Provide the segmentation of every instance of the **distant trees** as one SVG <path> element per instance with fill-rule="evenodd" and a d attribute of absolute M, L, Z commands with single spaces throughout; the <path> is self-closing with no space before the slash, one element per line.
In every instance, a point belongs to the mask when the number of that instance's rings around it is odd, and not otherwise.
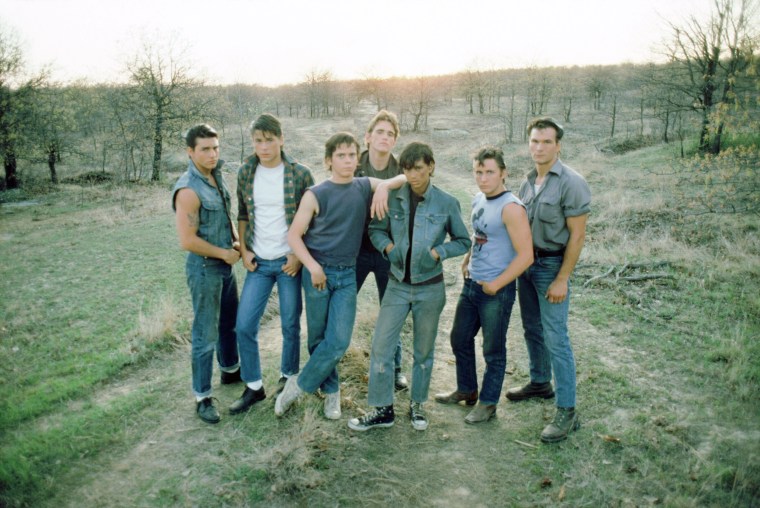
<path fill-rule="evenodd" d="M 44 82 L 45 76 L 41 75 L 26 79 L 24 75 L 24 63 L 21 48 L 16 39 L 15 33 L 0 25 L 0 157 L 2 157 L 5 174 L 4 187 L 10 189 L 17 188 L 19 184 L 17 169 L 18 160 L 23 143 L 26 139 L 24 132 L 32 109 L 34 96 L 40 85 Z"/>
<path fill-rule="evenodd" d="M 657 81 L 664 89 L 668 90 L 679 109 L 689 109 L 700 115 L 700 125 L 698 146 L 701 153 L 716 154 L 720 152 L 722 139 L 732 110 L 742 106 L 741 95 L 742 89 L 748 86 L 756 89 L 757 71 L 758 26 L 753 18 L 758 8 L 757 0 L 715 0 L 713 11 L 708 20 L 700 20 L 692 16 L 682 26 L 671 22 L 672 38 L 666 49 L 671 65 L 657 77 Z"/>
<path fill-rule="evenodd" d="M 73 139 L 79 130 L 76 128 L 74 111 L 76 98 L 74 89 L 65 88 L 58 84 L 46 83 L 38 89 L 35 104 L 30 110 L 28 128 L 30 139 L 38 151 L 42 152 L 49 168 L 51 183 L 58 184 L 56 165 L 61 159 L 63 152 L 73 149 Z"/>

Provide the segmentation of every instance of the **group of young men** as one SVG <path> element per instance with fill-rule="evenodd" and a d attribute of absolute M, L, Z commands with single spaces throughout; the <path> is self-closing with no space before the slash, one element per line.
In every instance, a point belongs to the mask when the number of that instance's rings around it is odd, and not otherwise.
<path fill-rule="evenodd" d="M 530 365 L 530 383 L 507 392 L 509 401 L 557 397 L 557 415 L 541 434 L 543 442 L 560 441 L 580 425 L 575 408 L 575 363 L 567 329 L 569 280 L 583 245 L 591 195 L 584 178 L 559 160 L 562 127 L 550 118 L 538 118 L 528 126 L 530 152 L 535 164 L 516 196 L 505 187 L 507 173 L 501 149 L 483 147 L 473 158 L 473 175 L 480 192 L 472 199 L 472 238 L 463 221 L 458 200 L 431 183 L 435 170 L 434 153 L 426 143 L 410 142 L 397 159 L 391 154 L 400 134 L 397 116 L 383 110 L 372 119 L 364 136 L 367 149 L 363 152 L 352 134 L 340 131 L 325 142 L 324 162 L 331 176 L 316 185 L 309 169 L 285 154 L 281 122 L 269 113 L 259 116 L 250 127 L 254 152 L 239 168 L 237 190 L 238 210 L 237 225 L 232 221 L 230 194 L 222 178 L 218 134 L 205 123 L 186 132 L 189 167 L 175 185 L 172 199 L 181 248 L 187 251 L 186 274 L 194 311 L 192 331 L 192 378 L 198 416 L 207 423 L 219 423 L 220 416 L 211 396 L 212 363 L 215 349 L 223 384 L 244 382 L 244 392 L 229 408 L 229 414 L 240 414 L 265 398 L 258 342 L 259 324 L 276 283 L 283 340 L 275 415 L 283 416 L 304 394 L 320 391 L 324 397 L 324 416 L 329 419 L 341 418 L 340 382 L 337 367 L 352 340 L 357 294 L 370 272 L 375 276 L 380 306 L 371 345 L 368 394 L 369 412 L 348 421 L 348 427 L 359 432 L 395 424 L 394 391 L 410 388 L 409 420 L 416 431 L 429 427 L 424 405 L 428 398 L 439 319 L 445 304 L 443 260 L 464 255 L 464 280 L 449 341 L 456 359 L 456 389 L 435 396 L 436 403 L 474 405 L 464 421 L 474 425 L 494 417 L 506 370 L 506 334 L 514 300 L 519 299 Z M 402 372 L 401 330 L 410 311 L 413 319 L 411 384 Z M 478 390 L 474 338 L 482 329 L 485 370 Z M 306 312 L 308 360 L 300 367 L 300 323 L 303 296 Z M 232 266 L 241 258 L 247 275 L 239 298 Z"/>

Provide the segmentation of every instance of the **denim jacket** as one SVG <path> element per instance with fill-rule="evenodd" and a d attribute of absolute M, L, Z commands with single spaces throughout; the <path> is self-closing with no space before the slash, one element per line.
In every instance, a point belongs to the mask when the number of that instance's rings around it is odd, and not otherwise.
<path fill-rule="evenodd" d="M 197 233 L 199 237 L 216 246 L 227 249 L 232 248 L 232 233 L 229 212 L 231 204 L 229 191 L 220 172 L 224 162 L 220 160 L 212 173 L 218 187 L 224 195 L 224 202 L 219 191 L 209 183 L 191 161 L 186 172 L 177 180 L 172 193 L 172 208 L 176 211 L 176 195 L 180 189 L 189 188 L 195 192 L 201 203 L 199 211 L 199 227 Z"/>
<path fill-rule="evenodd" d="M 443 260 L 465 254 L 471 247 L 469 233 L 462 219 L 460 205 L 457 199 L 431 184 L 423 195 L 423 199 L 416 208 L 414 226 L 413 245 L 409 246 L 410 186 L 405 184 L 399 189 L 391 192 L 388 199 L 389 212 L 382 220 L 373 219 L 369 227 L 369 235 L 373 244 L 391 263 L 391 273 L 398 280 L 404 280 L 407 252 L 412 248 L 410 275 L 412 284 L 424 282 L 442 273 Z M 441 260 L 435 260 L 429 251 L 434 248 Z M 395 245 L 389 253 L 385 255 L 385 249 L 391 242 Z M 446 241 L 447 233 L 451 241 Z"/>

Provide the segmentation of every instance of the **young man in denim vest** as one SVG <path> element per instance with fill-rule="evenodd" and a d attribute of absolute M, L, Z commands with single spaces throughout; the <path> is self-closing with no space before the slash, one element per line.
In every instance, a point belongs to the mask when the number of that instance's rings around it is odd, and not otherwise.
<path fill-rule="evenodd" d="M 180 177 L 173 190 L 172 205 L 175 211 L 177 231 L 181 248 L 188 251 L 186 263 L 186 276 L 192 299 L 194 318 L 192 328 L 192 385 L 196 400 L 196 412 L 203 421 L 211 424 L 220 422 L 220 416 L 211 398 L 211 381 L 215 348 L 224 384 L 240 381 L 235 324 L 238 305 L 238 291 L 232 267 L 240 258 L 237 232 L 230 218 L 230 195 L 221 173 L 223 162 L 219 158 L 219 142 L 217 132 L 205 123 L 188 129 L 185 139 L 190 160 L 187 171 Z"/>
<path fill-rule="evenodd" d="M 394 177 L 402 173 L 397 161 L 391 152 L 396 144 L 400 132 L 398 120 L 395 114 L 382 109 L 371 119 L 364 137 L 367 150 L 361 153 L 355 176 L 362 176 L 373 177 L 384 180 Z M 357 292 L 360 291 L 369 273 L 374 273 L 380 305 L 388 283 L 388 275 L 390 268 L 390 264 L 384 256 L 374 248 L 369 238 L 368 232 L 365 228 L 360 251 L 356 263 Z M 402 345 L 399 337 L 394 359 L 395 373 L 394 380 L 396 390 L 402 390 L 408 388 L 408 382 L 402 371 Z"/>
<path fill-rule="evenodd" d="M 229 410 L 232 415 L 245 412 L 255 403 L 265 399 L 258 341 L 259 325 L 273 288 L 277 284 L 282 338 L 282 348 L 279 383 L 281 389 L 289 377 L 299 372 L 300 350 L 300 319 L 302 311 L 301 286 L 301 263 L 287 244 L 287 232 L 303 195 L 314 182 L 309 168 L 296 162 L 283 152 L 284 138 L 280 121 L 272 115 L 266 113 L 259 116 L 250 126 L 254 154 L 246 159 L 239 169 L 237 193 L 238 201 L 238 227 L 241 237 L 241 257 L 247 272 L 241 295 L 236 328 L 241 360 L 241 374 L 246 386 L 240 398 L 230 406 Z"/>
<path fill-rule="evenodd" d="M 570 288 L 569 279 L 579 258 L 584 243 L 587 218 L 590 211 L 591 193 L 585 179 L 559 159 L 563 129 L 554 119 L 546 117 L 533 120 L 528 126 L 530 154 L 536 166 L 519 188 L 519 197 L 526 206 L 531 227 L 535 262 L 518 278 L 518 297 L 530 365 L 530 382 L 522 387 L 508 390 L 506 397 L 513 402 L 533 398 L 552 398 L 555 394 L 551 386 L 552 374 L 555 382 L 557 411 L 553 420 L 542 432 L 541 441 L 549 443 L 564 440 L 569 433 L 580 426 L 576 406 L 576 373 L 574 356 L 568 333 L 568 323 Z"/>
<path fill-rule="evenodd" d="M 478 152 L 473 161 L 473 175 L 480 191 L 473 199 L 471 217 L 474 234 L 474 245 L 465 257 L 462 267 L 464 283 L 457 305 L 450 337 L 451 348 L 456 358 L 457 390 L 436 395 L 435 399 L 438 403 L 477 405 L 465 418 L 466 423 L 475 424 L 489 420 L 496 414 L 496 406 L 501 395 L 507 360 L 506 339 L 512 308 L 516 298 L 516 279 L 534 262 L 530 227 L 524 204 L 505 187 L 507 172 L 502 150 L 492 147 L 485 147 Z M 478 394 L 475 348 L 475 336 L 482 331 L 482 351 L 486 366 Z"/>
<path fill-rule="evenodd" d="M 364 431 L 377 427 L 388 427 L 394 425 L 394 371 L 393 358 L 398 339 L 407 316 L 411 311 L 413 318 L 413 364 L 409 415 L 414 430 L 425 431 L 429 425 L 423 406 L 428 397 L 439 318 L 445 304 L 445 290 L 443 278 L 443 260 L 466 254 L 471 245 L 468 231 L 462 220 L 460 206 L 456 198 L 434 186 L 429 182 L 436 167 L 432 149 L 424 143 L 415 142 L 408 145 L 400 156 L 399 161 L 408 182 L 388 197 L 388 214 L 382 220 L 374 219 L 370 225 L 370 235 L 373 245 L 386 256 L 391 265 L 389 282 L 379 313 L 372 340 L 368 394 L 368 404 L 374 408 L 363 417 L 350 419 L 347 425 L 353 430 Z"/>

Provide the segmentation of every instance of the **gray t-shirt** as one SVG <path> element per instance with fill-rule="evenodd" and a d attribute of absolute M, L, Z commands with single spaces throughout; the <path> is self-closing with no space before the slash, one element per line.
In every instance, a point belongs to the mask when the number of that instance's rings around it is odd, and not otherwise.
<path fill-rule="evenodd" d="M 304 243 L 315 260 L 322 265 L 333 266 L 354 266 L 358 255 L 371 197 L 371 185 L 367 177 L 359 177 L 346 184 L 337 184 L 327 180 L 310 188 L 317 200 L 319 207 L 319 212 L 312 220 L 304 238 Z"/>
<path fill-rule="evenodd" d="M 534 190 L 534 186 L 537 173 L 535 169 L 530 172 L 520 186 L 518 197 L 525 204 L 531 227 L 534 248 L 549 251 L 558 251 L 565 247 L 569 238 L 569 232 L 566 222 L 566 218 L 579 216 L 590 213 L 591 192 L 587 183 L 581 175 L 558 159 L 547 174 L 537 194 Z"/>

